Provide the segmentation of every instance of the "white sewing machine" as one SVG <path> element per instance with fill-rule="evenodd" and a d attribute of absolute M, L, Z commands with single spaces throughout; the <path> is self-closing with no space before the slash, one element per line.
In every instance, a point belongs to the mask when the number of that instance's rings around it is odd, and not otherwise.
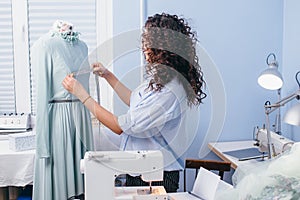
<path fill-rule="evenodd" d="M 271 135 L 272 148 L 276 155 L 275 156 L 280 154 L 289 149 L 290 149 L 294 142 L 293 141 L 288 139 L 281 135 L 279 135 L 272 131 L 270 131 Z M 256 135 L 257 146 L 259 147 L 259 151 L 262 152 L 268 152 L 268 147 L 267 130 L 262 128 L 257 130 Z"/>
<path fill-rule="evenodd" d="M 85 200 L 100 200 L 98 199 L 112 200 L 120 199 L 125 200 L 167 200 L 168 196 L 163 186 L 149 187 L 115 187 L 115 178 L 121 174 L 131 174 L 142 175 L 142 179 L 147 182 L 163 180 L 163 154 L 159 151 L 99 151 L 91 152 L 92 151 L 86 153 L 84 158 L 81 162 L 81 171 L 85 176 Z"/>

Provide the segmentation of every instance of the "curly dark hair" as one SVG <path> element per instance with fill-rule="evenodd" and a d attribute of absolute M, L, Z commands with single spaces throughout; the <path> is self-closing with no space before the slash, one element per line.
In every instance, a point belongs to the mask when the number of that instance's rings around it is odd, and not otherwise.
<path fill-rule="evenodd" d="M 198 62 L 198 58 L 196 54 L 196 45 L 197 41 L 196 37 L 196 33 L 191 31 L 191 28 L 183 18 L 179 18 L 177 15 L 173 15 L 162 13 L 147 18 L 142 35 L 142 49 L 146 57 L 147 62 L 146 69 L 146 74 L 150 79 L 148 89 L 155 91 L 159 91 L 169 82 L 174 78 L 177 77 L 180 82 L 183 86 L 186 92 L 189 106 L 194 105 L 199 105 L 207 95 L 203 92 L 202 87 L 204 86 L 205 82 L 203 78 L 203 73 Z"/>

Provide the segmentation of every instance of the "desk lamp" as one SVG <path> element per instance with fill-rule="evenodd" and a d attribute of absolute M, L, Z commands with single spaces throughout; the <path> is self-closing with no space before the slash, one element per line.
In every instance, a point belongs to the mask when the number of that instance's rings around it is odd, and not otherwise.
<path fill-rule="evenodd" d="M 278 70 L 278 63 L 276 59 L 276 57 L 274 53 L 270 53 L 266 58 L 266 62 L 268 66 L 268 68 L 262 72 L 258 78 L 258 82 L 260 86 L 266 89 L 271 90 L 277 90 L 278 100 L 279 102 L 281 99 L 281 88 L 283 84 L 283 79 L 281 74 Z M 281 133 L 281 111 L 279 106 L 277 115 L 276 115 L 274 132 L 280 135 Z M 273 59 L 271 60 L 270 58 L 272 55 Z"/>
<path fill-rule="evenodd" d="M 298 84 L 298 90 L 290 95 L 273 104 L 267 103 L 267 101 L 265 105 L 266 123 L 267 136 L 268 144 L 268 158 L 270 158 L 274 157 L 272 149 L 271 150 L 272 144 L 270 131 L 269 114 L 271 113 L 282 106 L 294 99 L 300 100 L 300 85 L 299 81 L 297 77 L 300 73 L 300 71 L 299 70 L 296 74 L 296 80 Z M 286 113 L 284 117 L 284 122 L 288 123 L 289 124 L 300 126 L 300 103 L 298 103 L 290 108 Z"/>
<path fill-rule="evenodd" d="M 262 72 L 258 78 L 258 81 L 259 85 L 266 89 L 272 90 L 276 90 L 281 88 L 283 84 L 283 81 L 282 76 L 278 70 L 278 62 L 276 61 L 276 57 L 274 53 L 270 53 L 267 57 L 266 62 L 268 66 L 268 68 Z M 270 57 L 273 56 L 273 60 L 270 60 Z"/>

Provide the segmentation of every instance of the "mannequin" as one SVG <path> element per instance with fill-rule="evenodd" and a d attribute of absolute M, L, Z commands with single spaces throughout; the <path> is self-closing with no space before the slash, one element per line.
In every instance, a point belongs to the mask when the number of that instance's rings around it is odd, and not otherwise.
<path fill-rule="evenodd" d="M 33 188 L 33 199 L 38 200 L 46 200 L 79 199 L 83 198 L 84 191 L 83 176 L 80 172 L 80 160 L 83 158 L 86 151 L 93 150 L 93 142 L 91 118 L 90 112 L 86 109 L 80 101 L 62 87 L 61 82 L 66 75 L 85 67 L 89 67 L 88 59 L 88 49 L 86 44 L 79 39 L 79 33 L 73 31 L 73 24 L 59 20 L 54 23 L 52 28 L 49 32 L 38 39 L 34 44 L 31 51 L 31 62 L 34 75 L 36 79 L 37 95 L 36 126 L 36 156 Z M 85 74 L 77 77 L 77 78 L 89 92 L 89 74 Z"/>

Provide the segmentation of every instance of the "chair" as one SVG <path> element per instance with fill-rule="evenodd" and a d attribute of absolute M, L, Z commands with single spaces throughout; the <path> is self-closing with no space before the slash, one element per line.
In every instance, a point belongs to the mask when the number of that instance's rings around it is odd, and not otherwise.
<path fill-rule="evenodd" d="M 219 171 L 219 175 L 222 181 L 223 179 L 225 170 L 226 171 L 230 171 L 231 169 L 231 162 L 212 160 L 207 160 L 191 159 L 187 159 L 185 160 L 184 177 L 184 193 L 186 190 L 186 170 L 189 169 L 195 169 L 195 179 L 196 179 L 198 172 L 199 168 L 202 167 L 208 170 L 212 170 Z"/>

